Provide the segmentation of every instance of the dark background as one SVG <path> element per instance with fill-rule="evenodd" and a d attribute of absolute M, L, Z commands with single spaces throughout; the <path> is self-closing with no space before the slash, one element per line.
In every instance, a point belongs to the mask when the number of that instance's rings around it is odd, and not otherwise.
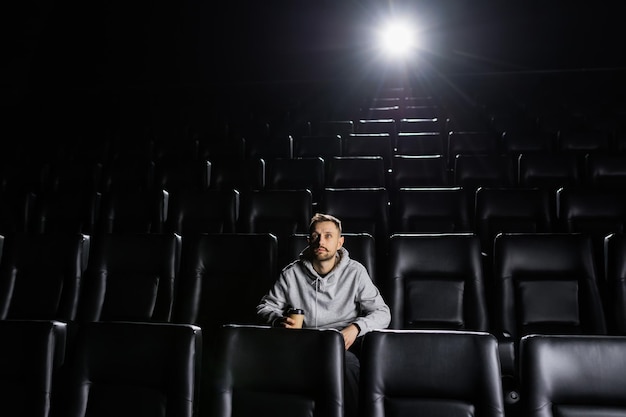
<path fill-rule="evenodd" d="M 5 116 L 16 108 L 38 105 L 58 112 L 69 106 L 73 111 L 84 110 L 81 100 L 96 102 L 102 110 L 123 106 L 136 91 L 160 96 L 164 93 L 197 91 L 219 94 L 249 86 L 282 86 L 299 86 L 332 82 L 369 82 L 388 70 L 372 57 L 370 27 L 382 17 L 393 13 L 416 18 L 424 27 L 425 49 L 422 54 L 423 65 L 417 69 L 451 78 L 493 74 L 522 76 L 530 74 L 571 73 L 593 74 L 599 79 L 621 80 L 626 61 L 620 2 L 600 2 L 557 0 L 504 1 L 486 0 L 361 1 L 339 0 L 240 0 L 221 2 L 193 0 L 173 1 L 103 1 L 99 2 L 30 0 L 21 2 L 4 2 L 0 11 L 2 61 L 0 68 L 1 102 Z"/>

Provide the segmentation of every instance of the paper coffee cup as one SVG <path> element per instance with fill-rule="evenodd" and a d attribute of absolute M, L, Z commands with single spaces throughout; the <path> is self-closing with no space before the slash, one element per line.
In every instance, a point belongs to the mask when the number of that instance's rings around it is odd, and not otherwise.
<path fill-rule="evenodd" d="M 290 309 L 288 312 L 288 316 L 294 320 L 295 320 L 295 325 L 294 323 L 293 327 L 298 328 L 302 328 L 303 324 L 304 316 L 304 311 L 301 309 Z"/>

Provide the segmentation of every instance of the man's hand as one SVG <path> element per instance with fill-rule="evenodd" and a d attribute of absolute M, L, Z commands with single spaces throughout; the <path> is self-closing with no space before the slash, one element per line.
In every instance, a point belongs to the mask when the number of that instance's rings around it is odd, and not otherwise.
<path fill-rule="evenodd" d="M 345 349 L 347 350 L 349 349 L 356 339 L 359 333 L 359 329 L 356 325 L 352 324 L 347 327 L 343 329 L 342 330 L 341 332 L 343 336 Z"/>
<path fill-rule="evenodd" d="M 297 321 L 292 318 L 288 317 L 284 317 L 282 323 L 283 327 L 288 328 L 298 328 L 296 327 L 295 326 L 296 322 Z"/>

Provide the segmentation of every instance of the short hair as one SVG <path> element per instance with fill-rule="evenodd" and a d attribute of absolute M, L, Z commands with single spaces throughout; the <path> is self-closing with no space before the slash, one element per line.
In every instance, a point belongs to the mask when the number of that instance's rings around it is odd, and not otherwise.
<path fill-rule="evenodd" d="M 316 213 L 311 219 L 309 227 L 309 235 L 313 232 L 316 223 L 329 221 L 334 223 L 337 227 L 341 236 L 342 230 L 341 221 L 337 218 L 331 215 L 327 214 L 320 213 Z"/>

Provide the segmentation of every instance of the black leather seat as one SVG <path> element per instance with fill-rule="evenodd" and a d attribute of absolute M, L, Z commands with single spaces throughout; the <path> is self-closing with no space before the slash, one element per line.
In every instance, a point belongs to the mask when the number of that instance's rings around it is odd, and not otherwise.
<path fill-rule="evenodd" d="M 390 209 L 390 225 L 392 233 L 442 233 L 465 232 L 473 231 L 473 206 L 469 205 L 470 198 L 462 187 L 424 187 L 422 188 L 402 188 L 393 193 Z"/>
<path fill-rule="evenodd" d="M 390 187 L 393 193 L 400 188 L 421 187 L 438 187 L 447 186 L 449 182 L 447 168 L 447 164 L 443 155 L 417 155 L 413 156 L 407 155 L 395 155 L 393 159 L 393 169 L 390 174 Z"/>
<path fill-rule="evenodd" d="M 499 339 L 501 345 L 503 372 L 515 379 L 519 376 L 517 365 L 517 350 L 521 337 L 530 334 L 606 334 L 607 330 L 590 237 L 579 234 L 501 234 L 496 237 L 494 251 L 494 333 Z"/>
<path fill-rule="evenodd" d="M 491 258 L 493 249 L 493 240 L 498 233 L 545 233 L 552 232 L 555 221 L 555 195 L 544 189 L 508 188 L 480 188 L 476 191 L 475 218 L 475 229 L 481 241 L 481 246 L 484 254 Z"/>
<path fill-rule="evenodd" d="M 96 229 L 96 234 L 109 233 L 162 233 L 168 209 L 169 199 L 169 193 L 161 189 L 151 189 L 147 190 L 112 190 L 102 194 L 99 214 Z"/>
<path fill-rule="evenodd" d="M 211 164 L 211 175 L 209 188 L 214 189 L 223 190 L 236 189 L 240 191 L 251 189 L 261 189 L 265 188 L 265 177 L 266 173 L 265 160 L 260 157 L 255 159 L 222 159 L 210 160 Z"/>
<path fill-rule="evenodd" d="M 391 236 L 389 244 L 389 270 L 385 286 L 388 290 L 392 319 L 391 327 L 395 329 L 435 329 L 489 331 L 488 315 L 479 239 L 473 234 L 396 234 Z"/>
<path fill-rule="evenodd" d="M 379 156 L 355 156 L 349 157 L 345 156 L 343 157 L 333 157 L 325 161 L 326 167 L 325 186 L 331 188 L 351 188 L 386 187 L 386 174 L 384 160 Z"/>
<path fill-rule="evenodd" d="M 181 268 L 174 307 L 173 322 L 199 324 L 206 332 L 207 336 L 222 325 L 231 323 L 242 324 L 254 324 L 258 323 L 255 309 L 262 297 L 271 287 L 278 276 L 278 243 L 276 237 L 268 233 L 255 234 L 243 233 L 239 234 L 202 234 L 185 237 L 182 251 Z M 246 254 L 245 262 L 241 256 L 243 250 Z"/>
<path fill-rule="evenodd" d="M 90 236 L 70 233 L 51 234 L 13 234 L 6 236 L 0 266 L 0 319 L 17 319 L 73 321 L 76 316 L 82 277 L 87 264 L 90 248 Z"/>
<path fill-rule="evenodd" d="M 30 223 L 30 230 L 35 233 L 82 233 L 90 235 L 96 232 L 96 228 L 99 223 L 99 215 L 102 196 L 99 192 L 75 189 L 55 192 L 51 191 L 38 194 L 35 201 Z"/>
<path fill-rule="evenodd" d="M 533 335 L 522 338 L 521 345 L 522 400 L 524 416 L 533 417 L 617 416 L 626 415 L 626 361 L 626 339 L 622 337 L 600 336 L 576 336 Z"/>
<path fill-rule="evenodd" d="M 175 281 L 179 271 L 181 244 L 181 237 L 175 234 L 120 234 L 99 235 L 93 238 L 88 266 L 83 279 L 79 305 L 78 320 L 82 322 L 99 321 L 149 321 L 168 322 L 171 318 Z"/>
<path fill-rule="evenodd" d="M 257 416 L 324 417 L 342 417 L 344 405 L 343 383 L 344 361 L 344 350 L 343 339 L 337 330 L 304 329 L 296 330 L 248 326 L 226 326 L 217 335 L 217 368 L 211 381 L 205 379 L 210 408 L 203 408 L 202 415 L 216 417 Z"/>
<path fill-rule="evenodd" d="M 287 159 L 283 158 L 271 159 L 267 161 L 267 174 L 266 189 L 307 189 L 311 191 L 314 204 L 318 202 L 325 184 L 325 161 L 320 157 L 313 157 L 307 158 Z"/>
<path fill-rule="evenodd" d="M 171 193 L 169 197 L 169 205 L 168 214 L 165 224 L 165 230 L 184 236 L 201 233 L 234 233 L 236 229 L 236 223 L 239 215 L 240 199 L 240 194 L 236 189 L 222 190 L 201 190 L 181 189 Z"/>
<path fill-rule="evenodd" d="M 496 339 L 488 333 L 455 331 L 408 331 L 376 330 L 365 335 L 361 360 L 361 417 L 410 416 L 424 415 L 431 416 L 449 416 L 504 417 L 504 410 Z"/>
<path fill-rule="evenodd" d="M 19 416 L 48 417 L 55 400 L 53 393 L 56 387 L 58 373 L 65 359 L 65 354 L 67 331 L 66 323 L 56 321 L 0 320 L 0 336 L 3 340 L 0 344 L 0 414 L 8 416 Z"/>
<path fill-rule="evenodd" d="M 64 404 L 58 414 L 68 417 L 86 417 L 94 413 L 100 416 L 164 416 L 191 417 L 196 415 L 198 407 L 197 399 L 200 382 L 202 333 L 198 326 L 161 323 L 109 322 L 83 324 L 78 328 L 71 356 L 68 361 L 68 377 Z"/>
<path fill-rule="evenodd" d="M 626 236 L 622 233 L 616 233 L 606 236 L 604 243 L 604 255 L 606 283 L 605 304 L 606 315 L 609 333 L 615 335 L 626 336 Z"/>

